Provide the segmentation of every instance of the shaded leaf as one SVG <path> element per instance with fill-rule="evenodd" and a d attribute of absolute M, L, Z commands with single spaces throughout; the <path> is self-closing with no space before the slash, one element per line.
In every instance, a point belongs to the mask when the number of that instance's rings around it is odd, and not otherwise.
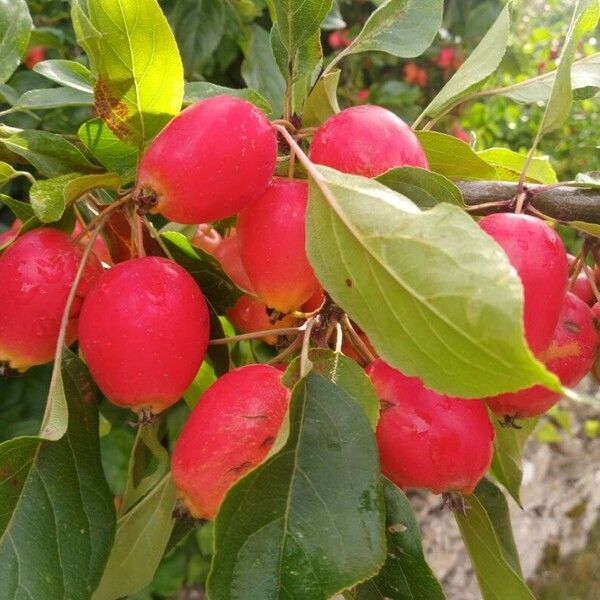
<path fill-rule="evenodd" d="M 0 84 L 4 84 L 20 64 L 21 58 L 28 46 L 32 27 L 32 22 L 26 0 L 9 0 L 0 2 Z"/>
<path fill-rule="evenodd" d="M 226 95 L 240 97 L 252 103 L 266 113 L 272 112 L 272 109 L 268 102 L 259 94 L 253 90 L 248 88 L 237 89 L 220 86 L 209 82 L 190 82 L 185 84 L 184 104 L 191 104 L 199 100 L 213 96 Z"/>
<path fill-rule="evenodd" d="M 34 216 L 33 210 L 30 204 L 12 198 L 4 194 L 0 194 L 0 201 L 9 208 L 16 218 L 20 219 L 24 223 Z"/>
<path fill-rule="evenodd" d="M 209 597 L 224 600 L 241 597 L 275 600 L 281 597 L 281 590 L 285 590 L 288 598 L 328 598 L 340 591 L 376 574 L 385 559 L 384 519 L 376 444 L 369 424 L 362 409 L 354 399 L 332 383 L 312 372 L 295 386 L 290 405 L 290 434 L 283 449 L 247 475 L 232 487 L 223 501 L 215 522 L 215 553 L 207 585 Z"/>
<path fill-rule="evenodd" d="M 406 58 L 419 56 L 430 46 L 442 23 L 443 0 L 388 0 L 380 5 L 371 15 L 358 35 L 349 47 L 341 53 L 344 55 L 370 51 L 381 51 L 400 57 Z"/>
<path fill-rule="evenodd" d="M 496 71 L 506 51 L 510 29 L 510 3 L 507 3 L 492 26 L 485 35 L 479 44 L 425 109 L 424 114 L 432 117 L 436 117 L 446 112 L 461 100 L 475 91 L 486 81 L 488 77 Z"/>
<path fill-rule="evenodd" d="M 333 115 L 340 111 L 337 98 L 337 91 L 340 75 L 340 71 L 336 70 L 319 79 L 305 102 L 303 113 L 303 127 L 317 126 Z"/>
<path fill-rule="evenodd" d="M 357 587 L 353 595 L 354 600 L 379 600 L 386 598 L 393 600 L 444 600 L 444 594 L 440 584 L 431 570 L 424 557 L 418 525 L 409 502 L 404 493 L 387 479 L 383 478 L 386 510 L 386 532 L 388 553 L 386 561 L 380 572 L 371 580 Z"/>
<path fill-rule="evenodd" d="M 84 173 L 90 173 L 99 170 L 94 165 L 90 163 L 80 150 L 60 135 L 36 130 L 27 130 L 15 133 L 0 127 L 0 144 L 4 145 L 6 149 L 19 156 L 32 165 L 43 175 L 47 177 L 54 177 L 75 172 Z"/>
<path fill-rule="evenodd" d="M 165 551 L 174 526 L 172 515 L 176 500 L 175 490 L 168 474 L 148 495 L 117 521 L 117 528 L 114 543 L 103 575 L 99 585 L 92 597 L 92 600 L 113 600 L 135 594 L 151 582 Z"/>
<path fill-rule="evenodd" d="M 354 361 L 340 353 L 333 352 L 327 349 L 315 348 L 309 352 L 309 359 L 312 365 L 312 370 L 331 382 L 346 392 L 361 405 L 373 429 L 375 429 L 379 418 L 380 404 L 372 383 L 361 367 Z M 282 381 L 287 387 L 292 388 L 300 378 L 300 357 L 290 363 L 283 377 Z"/>
<path fill-rule="evenodd" d="M 287 51 L 288 57 L 293 57 L 297 50 L 307 42 L 319 30 L 321 23 L 329 12 L 332 6 L 332 0 L 306 0 L 299 6 L 296 0 L 270 0 L 275 14 L 277 26 L 283 46 Z"/>
<path fill-rule="evenodd" d="M 218 314 L 224 314 L 226 309 L 233 305 L 242 293 L 229 279 L 224 273 L 218 261 L 212 257 L 194 248 L 183 234 L 173 231 L 166 231 L 160 235 L 167 245 L 175 260 L 193 277 L 200 287 L 204 295 L 214 308 Z"/>
<path fill-rule="evenodd" d="M 32 110 L 58 108 L 70 106 L 92 106 L 94 101 L 92 93 L 71 88 L 47 88 L 27 91 L 18 98 L 14 106 L 15 109 L 25 109 Z"/>
<path fill-rule="evenodd" d="M 431 170 L 452 179 L 470 180 L 474 179 L 497 180 L 497 174 L 495 168 L 486 162 L 473 151 L 469 145 L 453 136 L 433 131 L 417 131 L 417 136 L 425 151 Z"/>
<path fill-rule="evenodd" d="M 520 488 L 522 480 L 522 452 L 527 441 L 537 422 L 537 418 L 520 420 L 519 423 L 520 429 L 504 426 L 499 422 L 497 417 L 491 417 L 496 433 L 494 443 L 494 451 L 492 463 L 490 469 L 494 478 L 506 488 L 516 502 L 521 506 L 520 493 Z"/>
<path fill-rule="evenodd" d="M 478 486 L 473 494 L 465 497 L 465 514 L 456 512 L 455 517 L 479 582 L 480 589 L 484 600 L 536 600 L 520 575 L 520 569 L 506 502 L 500 490 L 485 478 Z"/>
<path fill-rule="evenodd" d="M 15 170 L 11 165 L 5 162 L 0 161 L 0 186 L 4 185 L 13 179 L 22 176 L 26 177 L 31 178 L 31 175 L 27 172 Z"/>
<path fill-rule="evenodd" d="M 63 86 L 84 92 L 93 93 L 93 81 L 89 69 L 80 63 L 74 61 L 59 59 L 46 60 L 36 64 L 34 67 L 34 71 L 42 75 L 48 79 Z"/>
<path fill-rule="evenodd" d="M 522 389 L 540 381 L 553 389 L 558 389 L 558 382 L 532 355 L 523 338 L 522 314 L 522 287 L 504 252 L 462 209 L 445 203 L 423 213 L 408 199 L 377 182 L 318 166 L 321 184 L 310 180 L 307 219 L 307 248 L 309 259 L 319 280 L 332 297 L 351 317 L 367 335 L 382 358 L 408 375 L 420 376 L 427 387 L 453 396 L 479 398 L 504 391 Z"/>
<path fill-rule="evenodd" d="M 65 436 L 57 442 L 34 437 L 13 439 L 0 445 L 0 471 L 3 475 L 0 485 L 0 558 L 4 573 L 0 579 L 0 595 L 3 599 L 27 597 L 32 600 L 46 600 L 50 598 L 89 598 L 103 571 L 114 535 L 114 504 L 101 467 L 98 434 L 98 411 L 92 382 L 84 366 L 74 354 L 66 352 L 63 361 L 63 373 L 68 410 L 69 427 Z"/>
<path fill-rule="evenodd" d="M 387 187 L 407 197 L 421 209 L 429 209 L 442 202 L 447 202 L 461 207 L 465 206 L 461 192 L 449 179 L 435 172 L 415 167 L 402 167 L 389 170 L 375 179 Z"/>

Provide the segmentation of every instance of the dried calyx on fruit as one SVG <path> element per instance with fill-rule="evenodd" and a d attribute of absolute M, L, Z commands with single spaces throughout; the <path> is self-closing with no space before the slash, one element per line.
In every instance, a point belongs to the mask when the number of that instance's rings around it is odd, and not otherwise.
<path fill-rule="evenodd" d="M 180 113 L 155 138 L 141 160 L 135 194 L 139 209 L 160 213 L 168 219 L 180 223 L 206 223 L 232 216 L 265 190 L 274 172 L 277 156 L 277 142 L 275 133 L 267 117 L 255 106 L 240 98 L 229 96 L 216 96 L 197 102 Z"/>
<path fill-rule="evenodd" d="M 287 410 L 290 392 L 281 382 L 282 372 L 275 367 L 255 364 L 235 369 L 222 376 L 205 391 L 194 408 L 181 433 L 172 456 L 172 477 L 179 495 L 192 515 L 197 518 L 213 519 L 226 493 L 234 483 L 264 460 L 275 441 Z"/>
<path fill-rule="evenodd" d="M 207 306 L 202 292 L 189 274 L 174 262 L 158 257 L 147 257 L 129 260 L 118 264 L 100 277 L 85 299 L 79 323 L 80 347 L 94 380 L 110 401 L 119 406 L 128 407 L 137 412 L 159 413 L 177 401 L 192 382 L 203 360 L 207 346 L 210 326 Z"/>

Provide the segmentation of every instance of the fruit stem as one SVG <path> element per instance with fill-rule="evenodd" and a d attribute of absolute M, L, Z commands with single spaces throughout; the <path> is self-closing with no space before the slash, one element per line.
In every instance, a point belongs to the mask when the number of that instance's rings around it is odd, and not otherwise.
<path fill-rule="evenodd" d="M 341 353 L 342 347 L 343 337 L 343 333 L 342 328 L 339 322 L 338 321 L 335 325 L 336 336 L 335 347 L 335 352 L 337 353 Z"/>
<path fill-rule="evenodd" d="M 597 302 L 600 302 L 600 290 L 599 290 L 595 280 L 594 274 L 590 267 L 585 260 L 582 263 L 583 267 L 583 271 L 584 271 L 592 289 L 594 293 Z"/>
<path fill-rule="evenodd" d="M 133 217 L 135 225 L 135 229 L 137 256 L 140 257 L 145 257 L 146 255 L 143 240 L 143 228 L 142 219 L 140 215 L 135 212 L 134 213 Z"/>
<path fill-rule="evenodd" d="M 172 254 L 164 242 L 159 233 L 156 229 L 154 225 L 148 218 L 144 216 L 143 221 L 151 235 L 156 241 L 159 245 L 166 256 L 175 263 L 175 260 Z"/>
<path fill-rule="evenodd" d="M 240 341 L 275 335 L 297 335 L 301 333 L 306 329 L 305 325 L 300 327 L 275 329 L 265 330 L 253 332 L 222 338 L 211 340 L 209 341 L 209 345 L 224 345 Z"/>
<path fill-rule="evenodd" d="M 302 342 L 303 336 L 298 335 L 291 344 L 280 353 L 266 363 L 270 365 L 274 365 L 280 362 L 292 354 L 301 346 Z"/>
<path fill-rule="evenodd" d="M 463 209 L 467 212 L 477 212 L 481 210 L 484 210 L 488 208 L 507 208 L 511 201 L 508 200 L 499 200 L 471 206 L 467 206 Z"/>
<path fill-rule="evenodd" d="M 318 317 L 310 318 L 306 323 L 306 330 L 304 333 L 302 341 L 302 347 L 300 355 L 300 376 L 305 377 L 312 367 L 312 363 L 308 357 L 310 346 L 311 331 L 319 319 Z"/>
<path fill-rule="evenodd" d="M 125 194 L 124 196 L 94 217 L 81 231 L 74 240 L 76 243 L 80 242 L 83 237 L 93 229 L 95 229 L 98 223 L 104 219 L 105 217 L 132 200 L 132 192 Z"/>
<path fill-rule="evenodd" d="M 351 323 L 347 314 L 342 315 L 342 326 L 344 330 L 348 335 L 353 346 L 367 363 L 375 362 L 376 358 L 357 333 Z"/>
<path fill-rule="evenodd" d="M 50 399 L 60 373 L 62 356 L 71 309 L 76 295 L 78 286 L 80 282 L 93 247 L 94 243 L 111 212 L 108 209 L 102 213 L 102 217 L 98 220 L 96 229 L 92 232 L 83 252 L 76 275 L 70 289 L 60 323 L 59 333 L 57 341 L 52 372 L 49 389 L 50 390 L 47 401 L 44 415 L 40 429 L 40 435 L 43 435 L 49 423 L 52 403 Z"/>

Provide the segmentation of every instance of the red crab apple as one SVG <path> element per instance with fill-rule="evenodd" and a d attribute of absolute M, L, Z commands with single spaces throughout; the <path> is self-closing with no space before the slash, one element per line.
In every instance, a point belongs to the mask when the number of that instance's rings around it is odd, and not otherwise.
<path fill-rule="evenodd" d="M 381 403 L 381 411 L 376 433 L 383 473 L 403 490 L 423 488 L 436 493 L 457 492 L 470 494 L 488 469 L 492 459 L 494 434 L 484 403 L 478 400 L 465 400 L 441 395 L 424 387 L 420 378 L 406 376 L 379 359 L 367 366 L 366 371 L 373 383 Z"/>
<path fill-rule="evenodd" d="M 524 293 L 524 322 L 525 334 L 529 347 L 536 355 L 548 346 L 556 328 L 567 289 L 568 263 L 565 248 L 558 234 L 542 220 L 528 215 L 508 213 L 500 213 L 484 217 L 479 222 L 480 227 L 487 233 L 502 247 L 521 280 Z"/>
<path fill-rule="evenodd" d="M 45 48 L 41 46 L 37 46 L 31 48 L 28 52 L 24 61 L 25 66 L 30 70 L 34 68 L 36 64 L 45 60 L 46 54 Z"/>
<path fill-rule="evenodd" d="M 572 293 L 567 293 L 557 328 L 550 344 L 538 357 L 550 371 L 557 375 L 564 386 L 574 386 L 589 372 L 593 365 L 598 347 L 598 336 L 594 324 L 592 311 L 588 305 Z M 517 392 L 504 394 L 486 399 L 487 404 L 495 414 L 512 419 L 538 416 L 544 413 L 560 399 L 560 394 L 538 385 Z"/>
<path fill-rule="evenodd" d="M 214 255 L 217 248 L 222 242 L 222 238 L 218 231 L 209 224 L 199 224 L 196 232 L 191 242 L 194 247 L 197 248 L 210 255 Z"/>
<path fill-rule="evenodd" d="M 237 232 L 233 232 L 220 243 L 213 253 L 214 257 L 220 262 L 222 268 L 225 273 L 237 287 L 248 292 L 254 292 L 253 286 L 243 265 L 239 247 Z"/>
<path fill-rule="evenodd" d="M 281 382 L 282 372 L 275 367 L 255 364 L 232 370 L 213 383 L 200 398 L 187 421 L 177 442 L 172 458 L 172 477 L 179 495 L 192 515 L 197 518 L 213 519 L 227 491 L 234 483 L 265 458 L 274 442 L 284 418 L 288 406 L 289 392 Z"/>
<path fill-rule="evenodd" d="M 114 404 L 137 411 L 148 410 L 153 413 L 158 413 L 176 402 L 191 383 L 201 364 L 206 351 L 209 333 L 209 316 L 204 296 L 191 276 L 177 264 L 160 257 L 145 257 L 125 261 L 108 270 L 98 279 L 86 298 L 81 313 L 79 324 L 80 347 L 94 379 L 103 392 Z"/>
<path fill-rule="evenodd" d="M 581 272 L 577 277 L 573 286 L 571 289 L 571 292 L 583 300 L 586 304 L 590 305 L 595 302 L 595 296 L 594 291 L 588 277 L 585 272 Z"/>
<path fill-rule="evenodd" d="M 392 168 L 403 166 L 413 166 L 428 169 L 428 163 L 422 146 L 410 127 L 395 114 L 384 108 L 374 105 L 365 104 L 348 108 L 331 117 L 318 128 L 313 138 L 310 149 L 310 158 L 313 162 L 331 167 L 342 172 L 370 177 L 375 177 Z"/>
<path fill-rule="evenodd" d="M 600 384 L 600 351 L 597 351 L 595 361 L 591 372 L 595 380 Z M 592 311 L 594 318 L 596 329 L 600 332 L 600 303 L 595 303 L 592 307 Z"/>
<path fill-rule="evenodd" d="M 266 305 L 248 296 L 245 295 L 240 297 L 232 307 L 226 311 L 226 316 L 239 332 L 245 333 L 291 327 L 295 327 L 299 320 L 288 314 L 280 320 L 272 323 L 268 317 Z M 277 335 L 271 335 L 260 338 L 267 343 L 273 345 L 277 343 Z"/>
<path fill-rule="evenodd" d="M 284 314 L 300 308 L 320 287 L 306 256 L 305 226 L 308 186 L 306 181 L 275 178 L 263 195 L 239 213 L 237 228 L 240 253 L 244 267 L 255 293 L 270 308 Z"/>
<path fill-rule="evenodd" d="M 274 172 L 277 155 L 277 142 L 275 133 L 265 114 L 246 100 L 230 96 L 216 96 L 198 102 L 179 113 L 156 137 L 143 157 L 139 168 L 136 195 L 139 204 L 151 206 L 151 212 L 159 212 L 168 219 L 180 223 L 204 223 L 232 216 L 248 203 L 258 197 L 266 188 Z"/>
<path fill-rule="evenodd" d="M 0 256 L 0 361 L 7 362 L 10 368 L 23 371 L 31 366 L 50 362 L 54 358 L 63 312 L 82 257 L 83 249 L 72 241 L 65 233 L 53 228 L 42 228 L 25 233 L 8 247 Z M 77 338 L 77 324 L 83 299 L 93 282 L 102 272 L 102 267 L 95 255 L 91 254 L 77 289 L 77 293 L 70 312 L 65 341 L 68 346 Z"/>

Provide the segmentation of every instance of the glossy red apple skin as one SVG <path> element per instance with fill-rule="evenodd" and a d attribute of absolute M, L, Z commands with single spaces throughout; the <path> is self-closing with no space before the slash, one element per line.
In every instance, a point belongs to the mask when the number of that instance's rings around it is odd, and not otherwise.
<path fill-rule="evenodd" d="M 543 221 L 528 215 L 508 213 L 499 213 L 484 217 L 479 222 L 480 227 L 502 247 L 519 276 L 523 285 L 524 297 L 524 320 L 525 336 L 532 353 L 537 354 L 545 349 L 549 344 L 556 328 L 567 289 L 568 279 L 568 261 L 564 246 L 558 234 Z"/>
<path fill-rule="evenodd" d="M 190 385 L 202 362 L 206 351 L 210 327 L 208 309 L 202 292 L 189 274 L 174 262 L 159 257 L 146 257 L 133 259 L 120 263 L 103 274 L 86 297 L 79 322 L 80 347 L 94 380 L 110 401 L 119 406 L 139 411 L 145 408 L 156 414 L 175 403 Z"/>
<path fill-rule="evenodd" d="M 575 386 L 592 369 L 597 352 L 599 339 L 594 325 L 592 309 L 573 293 L 567 293 L 557 328 L 549 347 L 538 356 L 550 371 L 557 375 L 564 386 Z M 494 413 L 502 417 L 523 418 L 539 416 L 551 408 L 560 398 L 560 394 L 539 385 L 516 392 L 504 394 L 486 399 L 487 404 Z"/>
<path fill-rule="evenodd" d="M 223 498 L 228 490 L 234 483 L 264 460 L 273 444 L 286 414 L 290 392 L 281 382 L 282 372 L 275 367 L 255 364 L 232 370 L 217 380 L 200 398 L 187 421 L 177 442 L 172 458 L 172 477 L 179 495 L 195 518 L 214 519 Z"/>
<path fill-rule="evenodd" d="M 575 282 L 570 291 L 584 301 L 587 305 L 592 305 L 596 300 L 594 292 L 590 282 L 585 272 L 581 272 L 576 279 Z"/>
<path fill-rule="evenodd" d="M 381 411 L 376 433 L 379 449 L 382 472 L 403 490 L 414 489 L 427 489 L 435 493 L 457 492 L 470 494 L 489 468 L 493 452 L 494 431 L 484 404 L 478 400 L 464 400 L 441 395 L 425 388 L 420 378 L 408 377 L 379 359 L 367 366 L 366 371 L 373 383 L 381 403 Z"/>
<path fill-rule="evenodd" d="M 297 326 L 299 320 L 290 315 L 286 315 L 281 319 L 272 324 L 268 316 L 266 305 L 258 301 L 251 297 L 245 295 L 240 297 L 232 307 L 227 310 L 226 315 L 229 320 L 240 333 L 247 333 L 277 329 Z M 261 338 L 262 340 L 271 345 L 277 344 L 277 335 L 272 335 Z"/>
<path fill-rule="evenodd" d="M 417 137 L 408 125 L 392 112 L 379 106 L 365 104 L 348 108 L 331 117 L 318 128 L 312 140 L 309 157 L 313 162 L 331 167 L 342 172 L 370 177 L 375 177 L 394 167 L 411 166 L 428 169 L 429 167 L 424 151 Z"/>
<path fill-rule="evenodd" d="M 0 256 L 0 361 L 7 361 L 12 369 L 25 370 L 31 366 L 53 361 L 60 329 L 60 324 L 68 296 L 82 257 L 83 249 L 61 231 L 51 228 L 42 228 L 27 232 L 11 244 Z M 66 344 L 70 345 L 77 337 L 77 325 L 83 300 L 94 280 L 102 274 L 102 268 L 96 256 L 91 253 L 72 306 L 66 333 Z"/>
<path fill-rule="evenodd" d="M 254 293 L 254 289 L 243 264 L 239 248 L 238 235 L 234 232 L 222 240 L 218 247 L 215 250 L 213 255 L 220 263 L 222 268 L 225 273 L 237 287 L 247 292 Z"/>
<path fill-rule="evenodd" d="M 241 212 L 238 217 L 237 232 L 240 253 L 245 270 L 255 293 L 267 306 L 284 314 L 300 308 L 320 287 L 306 254 L 306 243 L 305 228 L 308 186 L 306 180 L 292 180 L 275 177 L 263 195 Z"/>
<path fill-rule="evenodd" d="M 185 109 L 162 130 L 150 145 L 140 163 L 136 195 L 156 194 L 158 203 L 153 210 L 178 223 L 207 223 L 232 216 L 265 190 L 274 172 L 277 156 L 277 137 L 266 116 L 252 104 L 240 98 L 229 96 L 217 96 L 202 100 Z"/>

